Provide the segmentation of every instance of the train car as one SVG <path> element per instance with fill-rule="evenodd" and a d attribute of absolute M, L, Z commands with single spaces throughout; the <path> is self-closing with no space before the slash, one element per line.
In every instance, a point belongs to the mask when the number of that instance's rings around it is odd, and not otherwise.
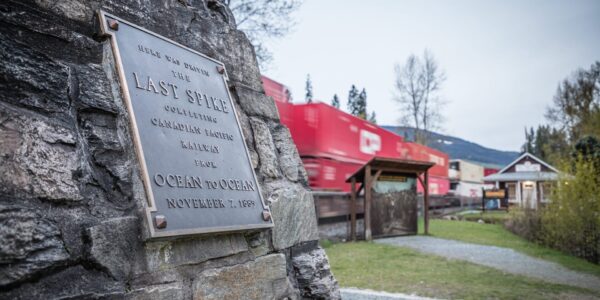
<path fill-rule="evenodd" d="M 301 156 L 330 158 L 345 162 L 364 163 L 374 156 L 391 157 L 405 157 L 408 150 L 403 142 L 402 137 L 364 120 L 351 115 L 324 103 L 294 104 L 294 120 L 291 129 L 292 136 L 297 146 Z"/>
<path fill-rule="evenodd" d="M 450 161 L 450 179 L 456 181 L 476 183 L 483 183 L 484 172 L 484 168 L 482 165 L 464 160 L 459 159 L 455 159 Z"/>
<path fill-rule="evenodd" d="M 265 76 L 262 76 L 261 78 L 266 95 L 272 97 L 276 103 L 291 103 L 290 94 L 289 89 L 284 85 L 280 83 Z"/>
<path fill-rule="evenodd" d="M 499 172 L 499 169 L 497 168 L 484 168 L 484 177 L 494 174 L 495 174 Z"/>
<path fill-rule="evenodd" d="M 311 188 L 322 191 L 335 191 L 348 192 L 351 186 L 344 182 L 348 176 L 374 156 L 405 159 L 431 162 L 435 164 L 430 170 L 429 191 L 431 195 L 444 195 L 448 192 L 450 184 L 448 178 L 448 155 L 440 151 L 415 143 L 407 142 L 400 136 L 376 125 L 323 103 L 295 104 L 290 102 L 288 89 L 283 85 L 263 76 L 264 91 L 274 99 L 280 115 L 281 122 L 288 127 L 307 171 Z M 417 185 L 419 193 L 424 191 L 420 183 Z"/>
<path fill-rule="evenodd" d="M 429 170 L 429 174 L 435 176 L 444 178 L 448 177 L 448 165 L 449 158 L 447 154 L 440 151 L 420 144 L 407 142 L 403 145 L 407 149 L 406 154 L 407 155 L 402 158 L 420 161 L 426 161 L 435 163 L 435 165 Z"/>
<path fill-rule="evenodd" d="M 440 196 L 448 194 L 450 183 L 447 177 L 431 176 L 430 175 L 428 179 L 429 181 L 429 195 Z M 424 190 L 422 185 L 418 181 L 417 188 L 417 192 L 422 194 Z"/>
<path fill-rule="evenodd" d="M 350 192 L 351 186 L 350 184 L 344 181 L 363 165 L 361 164 L 346 162 L 324 158 L 302 158 L 303 163 L 307 172 L 310 186 L 313 190 L 322 191 L 331 191 Z"/>
<path fill-rule="evenodd" d="M 289 89 L 284 85 L 267 77 L 263 76 L 261 77 L 263 84 L 264 89 L 266 95 L 273 98 L 279 113 L 281 122 L 291 129 L 293 127 L 294 119 L 294 109 L 295 105 L 291 102 Z"/>

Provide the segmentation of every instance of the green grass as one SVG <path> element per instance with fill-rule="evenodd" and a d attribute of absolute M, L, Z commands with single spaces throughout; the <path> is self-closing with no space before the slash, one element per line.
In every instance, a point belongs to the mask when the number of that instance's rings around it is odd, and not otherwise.
<path fill-rule="evenodd" d="M 503 211 L 488 211 L 480 213 L 472 213 L 460 214 L 459 217 L 467 221 L 472 221 L 476 222 L 480 219 L 486 223 L 497 224 L 502 224 L 510 216 L 507 212 Z"/>
<path fill-rule="evenodd" d="M 498 224 L 482 224 L 474 222 L 458 221 L 452 221 L 431 219 L 429 231 L 431 236 L 461 241 L 478 244 L 496 246 L 510 248 L 525 254 L 535 257 L 555 262 L 570 269 L 595 275 L 600 277 L 600 266 L 546 247 L 532 243 L 508 231 Z M 421 235 L 423 232 L 423 223 L 420 219 L 419 229 Z"/>
<path fill-rule="evenodd" d="M 517 275 L 506 274 L 495 269 L 455 260 L 450 260 L 436 256 L 421 254 L 410 249 L 366 242 L 357 242 L 353 243 L 328 244 L 325 248 L 335 277 L 343 287 L 353 287 L 402 293 L 442 298 L 481 299 L 541 299 L 580 298 L 586 296 L 600 296 L 594 292 L 566 286 L 546 283 L 541 281 Z"/>

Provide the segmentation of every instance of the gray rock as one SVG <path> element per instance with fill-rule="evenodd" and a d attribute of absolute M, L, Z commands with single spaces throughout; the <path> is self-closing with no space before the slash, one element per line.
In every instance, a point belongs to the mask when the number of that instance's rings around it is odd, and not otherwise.
<path fill-rule="evenodd" d="M 207 21 L 194 21 L 190 26 L 188 31 L 190 34 L 181 38 L 189 38 L 190 45 L 198 45 L 198 49 L 205 49 L 205 53 L 214 58 L 225 63 L 226 68 L 229 79 L 237 85 L 242 85 L 252 90 L 262 92 L 263 88 L 257 61 L 255 56 L 253 47 L 249 42 L 245 34 L 239 31 L 232 30 L 224 23 L 219 24 L 215 22 L 205 23 Z M 227 33 L 223 35 L 211 35 L 201 34 L 209 27 L 214 27 L 220 26 L 218 30 Z"/>
<path fill-rule="evenodd" d="M 71 63 L 80 64 L 78 63 L 99 62 L 99 56 L 101 53 L 101 44 L 94 40 L 92 36 L 85 35 L 90 29 L 81 23 L 65 20 L 53 13 L 50 15 L 40 16 L 40 10 L 35 8 L 28 7 L 26 3 L 32 1 L 22 1 L 22 5 L 9 4 L 8 1 L 3 1 L 0 5 L 0 16 L 5 24 L 3 34 L 6 34 L 9 40 L 11 39 L 47 56 L 54 58 L 66 64 Z M 62 1 L 59 3 L 52 1 L 46 1 L 50 5 L 61 6 L 66 4 L 71 1 Z M 87 21 L 92 21 L 93 11 L 90 10 Z M 64 50 L 69 48 L 69 52 Z M 91 0 L 86 3 L 90 4 Z"/>
<path fill-rule="evenodd" d="M 253 130 L 255 146 L 260 160 L 259 170 L 262 175 L 269 178 L 277 178 L 279 175 L 277 159 L 275 152 L 275 148 L 269 128 L 265 122 L 255 117 L 251 117 L 250 121 Z"/>
<path fill-rule="evenodd" d="M 288 128 L 284 126 L 277 126 L 273 132 L 273 137 L 274 143 L 279 155 L 279 165 L 286 178 L 292 181 L 298 181 L 299 178 L 304 177 L 306 181 L 306 172 L 304 168 L 297 149 L 293 142 L 291 135 Z"/>
<path fill-rule="evenodd" d="M 129 275 L 131 271 L 135 253 L 135 249 L 139 242 L 138 221 L 136 217 L 124 217 L 120 218 L 115 218 L 105 221 L 100 224 L 87 229 L 87 236 L 90 242 L 89 257 L 91 261 L 107 271 L 113 278 L 120 280 L 126 279 Z"/>
<path fill-rule="evenodd" d="M 284 255 L 280 254 L 273 254 L 260 257 L 253 261 L 240 265 L 216 269 L 207 270 L 199 274 L 193 284 L 193 299 L 281 299 L 285 297 L 296 298 L 293 288 L 287 277 L 286 270 L 286 260 Z"/>
<path fill-rule="evenodd" d="M 30 49 L 19 44 L 0 33 L 0 59 L 3 63 L 0 66 L 0 99 L 5 102 L 28 108 L 43 113 L 63 119 L 68 119 L 70 104 L 68 93 L 69 81 L 69 68 L 65 65 L 55 61 L 44 54 Z"/>
<path fill-rule="evenodd" d="M 45 276 L 34 282 L 29 282 L 10 290 L 6 289 L 0 289 L 0 299 L 30 300 L 31 299 L 123 299 L 125 294 L 125 287 L 124 283 L 114 281 L 104 273 L 97 270 L 86 268 L 80 265 L 78 265 L 62 270 L 58 270 Z"/>
<path fill-rule="evenodd" d="M 78 99 L 80 104 L 86 108 L 96 109 L 116 114 L 118 110 L 112 97 L 110 84 L 106 75 L 101 65 L 95 64 L 89 64 L 85 65 L 80 65 L 75 67 L 76 75 L 78 79 Z"/>
<path fill-rule="evenodd" d="M 133 290 L 126 295 L 124 299 L 135 300 L 151 300 L 174 299 L 184 299 L 184 289 L 181 283 L 171 283 L 169 284 L 153 285 Z"/>
<path fill-rule="evenodd" d="M 257 152 L 251 149 L 249 149 L 250 160 L 253 168 L 256 169 L 259 165 L 259 156 Z"/>
<path fill-rule="evenodd" d="M 11 191 L 18 193 L 53 201 L 63 201 L 74 202 L 82 199 L 74 174 L 80 163 L 76 153 L 75 144 L 75 135 L 70 129 L 49 123 L 42 117 L 33 117 L 21 115 L 14 109 L 0 102 L 0 140 L 4 141 L 0 145 L 0 174 L 11 174 L 11 176 L 0 176 L 0 191 L 7 193 Z"/>
<path fill-rule="evenodd" d="M 283 180 L 279 180 L 265 183 L 264 195 L 267 202 L 270 207 L 275 226 L 272 231 L 272 237 L 273 245 L 276 250 L 284 249 L 303 242 L 309 241 L 318 240 L 318 233 L 315 210 L 312 195 L 303 187 L 297 184 L 292 184 Z"/>
<path fill-rule="evenodd" d="M 263 231 L 248 235 L 247 238 L 248 244 L 250 247 L 249 249 L 255 257 L 262 256 L 268 254 L 272 250 L 269 245 L 270 237 L 270 233 L 267 231 Z"/>
<path fill-rule="evenodd" d="M 61 232 L 54 223 L 42 217 L 38 211 L 14 205 L 15 206 L 0 205 L 0 287 L 26 280 L 42 272 L 51 268 L 64 265 L 70 257 L 61 239 Z"/>
<path fill-rule="evenodd" d="M 93 14 L 93 7 L 80 0 L 69 0 L 57 2 L 53 1 L 45 0 L 35 0 L 36 4 L 43 8 L 50 9 L 53 13 L 62 15 L 70 19 L 81 21 L 89 21 Z"/>
<path fill-rule="evenodd" d="M 279 124 L 278 112 L 272 100 L 264 95 L 260 74 L 252 46 L 245 34 L 235 29 L 235 21 L 229 9 L 219 1 L 161 0 L 119 1 L 82 0 L 49 1 L 45 0 L 11 1 L 0 2 L 0 40 L 0 151 L 0 211 L 0 299 L 173 299 L 206 298 L 295 299 L 300 297 L 291 257 L 292 247 L 316 245 L 316 221 L 312 200 L 302 184 L 306 184 L 306 175 L 287 130 Z M 251 232 L 218 234 L 152 240 L 147 237 L 146 223 L 141 218 L 146 197 L 132 142 L 129 114 L 124 106 L 110 41 L 98 35 L 94 13 L 102 9 L 203 53 L 224 63 L 251 160 L 272 208 L 276 228 Z M 312 277 L 311 295 L 324 295 L 325 291 Z M 20 207 L 10 204 L 18 198 Z"/>
<path fill-rule="evenodd" d="M 259 164 L 259 158 L 257 153 L 255 149 L 254 139 L 254 135 L 252 131 L 252 126 L 248 117 L 235 101 L 234 103 L 239 121 L 249 153 L 252 166 L 255 170 Z"/>
<path fill-rule="evenodd" d="M 262 117 L 276 121 L 280 120 L 279 119 L 279 113 L 275 104 L 274 100 L 266 95 L 238 85 L 235 90 L 241 107 L 249 116 L 255 116 Z"/>
<path fill-rule="evenodd" d="M 146 246 L 146 261 L 147 265 L 144 270 L 153 271 L 191 264 L 197 264 L 208 260 L 227 256 L 246 251 L 248 251 L 248 246 L 243 234 L 232 234 L 219 236 L 205 237 L 182 239 L 169 242 L 149 242 Z"/>
<path fill-rule="evenodd" d="M 338 283 L 331 272 L 327 257 L 325 252 L 320 246 L 312 251 L 293 256 L 292 262 L 296 279 L 300 288 L 302 297 L 313 299 L 341 299 Z"/>

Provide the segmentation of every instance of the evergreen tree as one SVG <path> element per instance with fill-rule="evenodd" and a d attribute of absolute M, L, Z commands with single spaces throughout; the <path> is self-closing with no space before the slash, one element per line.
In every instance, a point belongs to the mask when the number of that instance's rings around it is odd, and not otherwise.
<path fill-rule="evenodd" d="M 584 162 L 592 164 L 594 168 L 598 178 L 600 178 L 600 140 L 599 140 L 592 136 L 586 136 L 577 141 L 577 142 L 574 146 L 571 155 L 574 160 L 580 159 L 584 160 Z"/>
<path fill-rule="evenodd" d="M 567 134 L 563 129 L 552 128 L 549 134 L 548 140 L 548 144 L 544 147 L 546 155 L 547 160 L 554 165 L 558 165 L 568 154 L 571 148 L 567 138 Z"/>
<path fill-rule="evenodd" d="M 363 88 L 358 97 L 358 99 L 356 103 L 357 110 L 358 112 L 356 116 L 357 116 L 362 119 L 366 120 L 367 118 L 367 97 L 366 90 Z"/>
<path fill-rule="evenodd" d="M 367 112 L 367 98 L 366 89 L 363 88 L 360 94 L 355 85 L 352 85 L 351 89 L 349 92 L 348 101 L 347 105 L 349 113 L 362 119 L 367 120 L 368 115 Z"/>
<path fill-rule="evenodd" d="M 525 143 L 522 147 L 522 152 L 528 152 L 532 153 L 532 154 L 535 136 L 535 134 L 533 130 L 533 127 L 528 131 L 527 127 L 525 127 L 525 139 L 526 139 Z"/>
<path fill-rule="evenodd" d="M 371 115 L 369 117 L 368 121 L 374 124 L 377 124 L 376 118 L 376 114 L 375 111 L 372 111 Z"/>
<path fill-rule="evenodd" d="M 313 90 L 312 83 L 310 78 L 310 74 L 307 74 L 307 76 L 305 88 L 306 92 L 305 97 L 306 103 L 312 103 L 313 101 Z"/>
<path fill-rule="evenodd" d="M 561 160 L 568 157 L 570 149 L 570 146 L 567 139 L 567 135 L 563 130 L 550 127 L 549 125 L 540 125 L 534 130 L 533 128 L 525 129 L 525 142 L 522 147 L 523 152 L 528 152 L 544 160 L 556 165 L 560 164 Z"/>
<path fill-rule="evenodd" d="M 337 95 L 338 94 L 334 94 L 332 101 L 331 100 L 331 105 L 336 108 L 338 109 L 340 108 L 340 104 L 339 99 Z"/>
<path fill-rule="evenodd" d="M 353 115 L 357 115 L 358 114 L 357 105 L 358 104 L 356 104 L 358 100 L 359 92 L 355 85 L 352 85 L 348 95 L 347 108 L 349 113 Z"/>

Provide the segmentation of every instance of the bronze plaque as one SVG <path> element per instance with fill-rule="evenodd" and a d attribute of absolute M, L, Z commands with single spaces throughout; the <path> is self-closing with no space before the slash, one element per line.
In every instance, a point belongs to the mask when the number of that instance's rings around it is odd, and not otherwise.
<path fill-rule="evenodd" d="M 102 33 L 110 36 L 124 97 L 130 117 L 136 151 L 139 159 L 148 201 L 146 209 L 146 215 L 152 237 L 159 237 L 214 232 L 234 231 L 272 227 L 269 209 L 264 203 L 228 88 L 226 71 L 223 64 L 200 53 L 102 11 L 99 15 Z"/>

